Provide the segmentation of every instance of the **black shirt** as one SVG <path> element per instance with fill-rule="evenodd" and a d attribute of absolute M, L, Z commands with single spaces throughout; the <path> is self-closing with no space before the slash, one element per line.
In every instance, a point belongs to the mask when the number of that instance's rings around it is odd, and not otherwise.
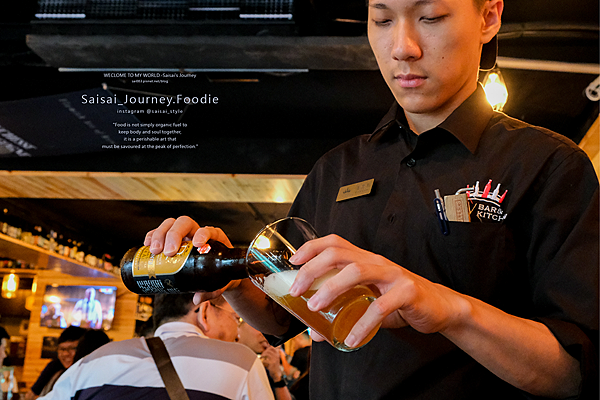
<path fill-rule="evenodd" d="M 436 128 L 418 135 L 409 130 L 402 110 L 395 104 L 372 134 L 360 136 L 332 150 L 319 160 L 307 178 L 289 214 L 307 219 L 322 236 L 335 233 L 364 249 L 377 253 L 430 280 L 479 299 L 514 315 L 539 321 L 547 325 L 567 351 L 581 361 L 585 384 L 597 398 L 598 280 L 598 181 L 589 159 L 576 145 L 566 138 L 543 128 L 534 127 L 491 110 L 482 89 L 478 88 L 455 112 Z M 497 378 L 440 334 L 422 334 L 409 327 L 398 329 L 381 329 L 371 342 L 357 352 L 341 353 L 325 342 L 314 343 L 311 361 L 311 398 L 322 400 L 417 399 L 510 399 L 527 398 L 524 393 Z M 434 207 L 435 188 L 444 196 L 469 191 L 472 222 L 449 222 L 449 235 L 443 235 Z M 371 194 L 339 202 L 335 201 L 339 188 L 374 178 Z"/>
<path fill-rule="evenodd" d="M 40 374 L 38 378 L 35 383 L 31 386 L 31 390 L 37 395 L 41 395 L 40 394 L 46 385 L 53 377 L 56 373 L 60 371 L 65 369 L 61 362 L 57 359 L 53 359 L 53 360 L 49 362 Z"/>

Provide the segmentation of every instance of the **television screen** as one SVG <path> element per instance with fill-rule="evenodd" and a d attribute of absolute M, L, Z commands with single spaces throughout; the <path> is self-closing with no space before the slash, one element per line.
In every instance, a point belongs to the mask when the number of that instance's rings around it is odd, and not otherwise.
<path fill-rule="evenodd" d="M 52 328 L 65 328 L 71 325 L 87 328 L 109 330 L 113 322 L 117 288 L 113 286 L 87 286 L 46 286 L 41 313 L 41 326 Z"/>

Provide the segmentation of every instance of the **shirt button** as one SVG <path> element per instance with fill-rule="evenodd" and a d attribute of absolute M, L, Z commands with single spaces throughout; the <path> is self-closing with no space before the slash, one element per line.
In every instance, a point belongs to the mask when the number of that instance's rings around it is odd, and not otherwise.
<path fill-rule="evenodd" d="M 416 160 L 413 158 L 409 159 L 406 163 L 406 166 L 410 168 L 414 167 L 416 164 Z"/>
<path fill-rule="evenodd" d="M 387 220 L 388 218 L 389 223 L 393 223 L 395 219 L 396 216 L 395 213 L 391 213 L 393 214 L 389 214 Z"/>

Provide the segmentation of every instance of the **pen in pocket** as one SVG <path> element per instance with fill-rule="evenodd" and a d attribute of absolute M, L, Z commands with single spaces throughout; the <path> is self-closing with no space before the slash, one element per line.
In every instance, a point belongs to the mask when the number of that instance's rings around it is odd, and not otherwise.
<path fill-rule="evenodd" d="M 435 189 L 435 197 L 434 202 L 437 216 L 439 221 L 442 234 L 447 235 L 449 234 L 448 221 L 445 211 L 443 201 L 440 194 L 439 189 Z"/>

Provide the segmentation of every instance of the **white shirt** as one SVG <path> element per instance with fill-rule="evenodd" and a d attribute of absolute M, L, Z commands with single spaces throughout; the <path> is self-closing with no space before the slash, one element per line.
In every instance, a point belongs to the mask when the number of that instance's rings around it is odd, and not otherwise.
<path fill-rule="evenodd" d="M 207 338 L 196 326 L 183 322 L 169 322 L 158 328 L 154 334 L 163 340 L 176 370 L 191 400 L 204 399 L 211 395 L 216 399 L 247 400 L 274 400 L 265 370 L 260 361 L 251 350 L 240 344 L 221 341 Z M 71 399 L 79 392 L 78 400 L 97 399 L 168 399 L 161 377 L 143 338 L 135 338 L 123 341 L 109 343 L 76 363 L 61 376 L 50 393 L 41 399 L 48 400 L 62 400 Z"/>

